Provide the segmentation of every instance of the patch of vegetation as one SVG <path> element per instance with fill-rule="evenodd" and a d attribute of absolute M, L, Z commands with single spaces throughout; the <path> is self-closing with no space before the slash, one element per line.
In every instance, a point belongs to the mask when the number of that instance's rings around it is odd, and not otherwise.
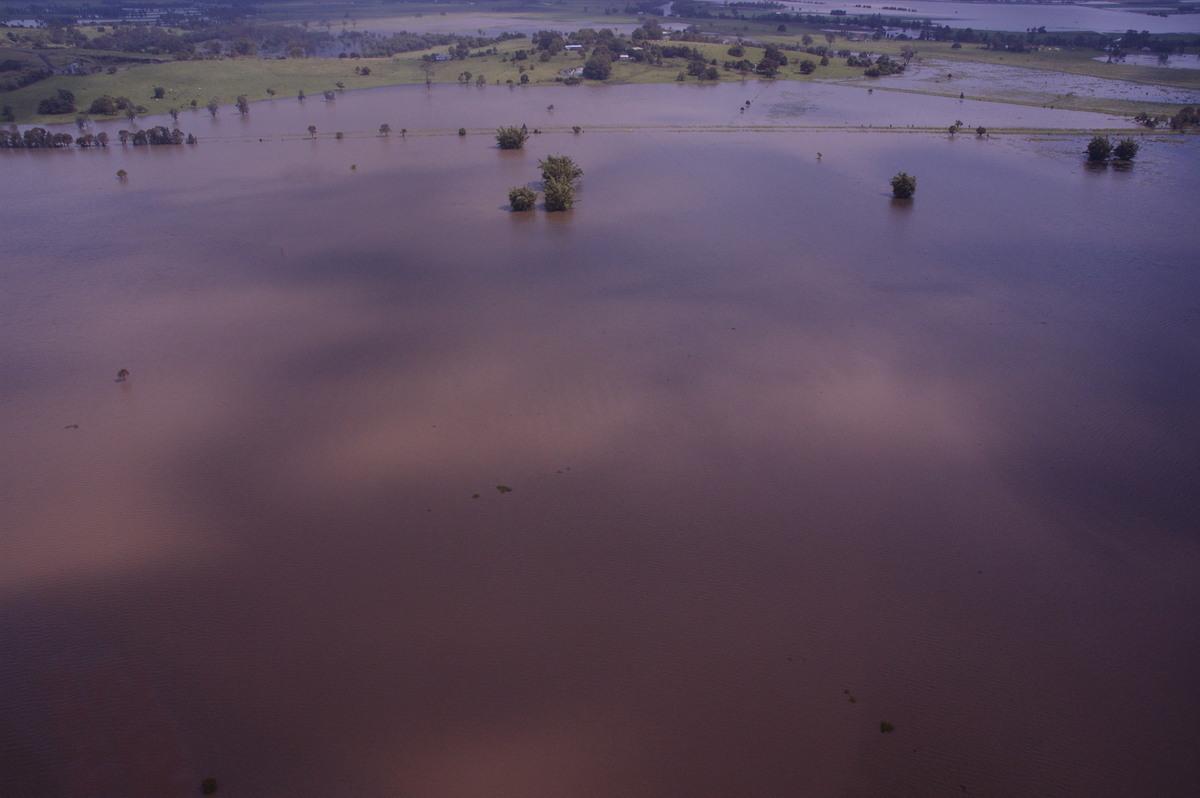
<path fill-rule="evenodd" d="M 537 192 L 530 188 L 526 187 L 515 187 L 510 190 L 508 195 L 510 204 L 513 211 L 523 212 L 531 210 L 536 206 Z"/>
<path fill-rule="evenodd" d="M 496 135 L 497 143 L 500 149 L 509 150 L 520 149 L 524 146 L 529 136 L 528 129 L 524 126 L 518 127 L 514 126 L 497 128 Z"/>
<path fill-rule="evenodd" d="M 916 177 L 903 172 L 898 172 L 891 180 L 893 197 L 900 199 L 906 199 L 910 198 L 915 194 L 916 188 Z"/>
<path fill-rule="evenodd" d="M 498 492 L 505 493 L 512 492 L 513 488 L 503 485 L 497 485 L 496 487 Z"/>
<path fill-rule="evenodd" d="M 1140 144 L 1135 139 L 1127 137 L 1119 140 L 1113 149 L 1113 156 L 1116 160 L 1123 161 L 1131 161 L 1136 157 L 1140 149 Z"/>
<path fill-rule="evenodd" d="M 575 199 L 575 180 L 584 173 L 570 157 L 561 156 L 548 156 L 545 160 L 539 161 L 539 167 L 542 173 L 546 210 L 552 212 L 571 210 Z"/>
<path fill-rule="evenodd" d="M 880 724 L 880 732 L 885 734 L 894 732 L 895 728 L 894 725 L 886 721 L 882 721 Z"/>
<path fill-rule="evenodd" d="M 1107 160 L 1112 152 L 1113 146 L 1110 139 L 1107 136 L 1097 135 L 1091 139 L 1086 148 L 1085 153 L 1089 162 L 1097 163 Z"/>

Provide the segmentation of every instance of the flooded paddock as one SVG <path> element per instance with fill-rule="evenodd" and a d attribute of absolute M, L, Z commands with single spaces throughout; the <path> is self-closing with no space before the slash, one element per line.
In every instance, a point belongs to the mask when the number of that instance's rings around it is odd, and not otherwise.
<path fill-rule="evenodd" d="M 961 93 L 978 98 L 1059 106 L 1091 98 L 1153 103 L 1185 105 L 1200 103 L 1200 90 L 1142 84 L 1123 80 L 1093 77 L 1045 70 L 993 64 L 945 61 L 934 59 L 920 59 L 910 64 L 903 74 L 891 77 L 884 83 L 868 79 L 856 80 L 857 85 L 881 88 L 927 92 L 956 97 Z"/>
<path fill-rule="evenodd" d="M 719 86 L 694 104 L 662 101 L 675 88 L 587 93 L 401 89 L 348 94 L 329 104 L 257 103 L 249 117 L 180 118 L 199 146 L 0 152 L 8 203 L 0 312 L 4 444 L 0 464 L 0 795 L 187 796 L 212 776 L 225 796 L 528 796 L 1191 795 L 1200 773 L 1193 748 L 1200 691 L 1200 517 L 1195 506 L 1200 324 L 1192 199 L 1200 162 L 1196 138 L 1147 138 L 1132 169 L 1085 169 L 1080 154 L 1090 134 L 997 137 L 791 128 L 779 106 L 798 101 L 809 118 L 841 118 L 852 111 L 768 88 L 761 101 Z M 510 214 L 506 190 L 538 180 L 537 160 L 562 152 L 585 169 L 573 212 Z M 523 121 L 548 128 L 519 151 L 499 152 L 487 133 L 432 135 L 462 125 L 483 129 Z M 919 177 L 913 202 L 891 200 L 887 180 L 901 169 Z M 912 118 L 945 124 L 940 105 Z M 383 121 L 410 134 L 369 135 Z"/>

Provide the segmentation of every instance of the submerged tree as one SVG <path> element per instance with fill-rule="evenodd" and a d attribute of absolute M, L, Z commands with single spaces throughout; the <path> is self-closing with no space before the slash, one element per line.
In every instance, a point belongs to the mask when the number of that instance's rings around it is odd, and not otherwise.
<path fill-rule="evenodd" d="M 249 103 L 246 95 L 239 95 L 236 100 L 236 106 L 239 114 L 244 115 L 248 114 L 250 109 Z"/>
<path fill-rule="evenodd" d="M 574 181 L 584 173 L 569 156 L 558 156 L 549 156 L 539 163 L 544 185 L 545 206 L 547 211 L 564 211 L 572 208 L 574 201 Z"/>
<path fill-rule="evenodd" d="M 899 172 L 891 180 L 892 191 L 895 198 L 904 199 L 910 198 L 914 195 L 916 188 L 916 177 L 910 175 L 905 172 Z"/>
<path fill-rule="evenodd" d="M 570 210 L 574 202 L 574 184 L 568 181 L 554 179 L 545 182 L 544 186 L 546 210 L 553 212 Z"/>
<path fill-rule="evenodd" d="M 535 206 L 537 198 L 537 192 L 530 188 L 526 187 L 515 187 L 509 190 L 509 201 L 513 211 L 527 211 L 532 210 Z"/>
<path fill-rule="evenodd" d="M 510 126 L 496 129 L 496 138 L 499 148 L 507 150 L 518 149 L 522 148 L 528 138 L 529 134 L 527 130 L 523 127 Z"/>
<path fill-rule="evenodd" d="M 1097 135 L 1091 139 L 1086 149 L 1087 161 L 1096 163 L 1105 161 L 1112 152 L 1113 146 L 1110 140 L 1107 136 Z"/>
<path fill-rule="evenodd" d="M 557 181 L 571 183 L 583 174 L 583 170 L 577 166 L 569 156 L 551 156 L 538 163 L 544 182 Z"/>
<path fill-rule="evenodd" d="M 315 139 L 315 134 L 316 136 L 317 129 L 315 125 L 309 125 L 307 129 L 309 133 L 311 138 Z"/>
<path fill-rule="evenodd" d="M 1117 160 L 1124 161 L 1131 161 L 1136 157 L 1140 149 L 1140 145 L 1134 138 L 1124 138 L 1119 141 L 1113 149 L 1113 155 Z"/>
<path fill-rule="evenodd" d="M 218 101 L 214 98 L 207 103 L 206 107 L 211 117 L 215 118 L 218 113 L 219 105 Z"/>
<path fill-rule="evenodd" d="M 380 135 L 386 137 L 390 134 L 391 130 L 390 124 L 385 123 L 380 125 L 379 131 Z"/>

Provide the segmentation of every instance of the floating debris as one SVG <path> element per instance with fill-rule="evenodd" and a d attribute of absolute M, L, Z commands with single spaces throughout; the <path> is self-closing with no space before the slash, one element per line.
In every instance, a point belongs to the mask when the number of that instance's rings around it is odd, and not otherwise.
<path fill-rule="evenodd" d="M 890 723 L 883 720 L 880 724 L 880 729 L 881 733 L 892 733 L 894 730 L 894 726 Z"/>
<path fill-rule="evenodd" d="M 117 378 L 118 381 L 124 381 L 131 375 L 128 369 L 123 368 L 118 371 Z"/>
<path fill-rule="evenodd" d="M 67 425 L 63 428 L 65 429 L 78 429 L 80 425 L 76 424 L 70 424 L 72 425 Z"/>
<path fill-rule="evenodd" d="M 496 488 L 501 493 L 507 493 L 512 491 L 512 488 L 504 485 L 497 485 Z"/>

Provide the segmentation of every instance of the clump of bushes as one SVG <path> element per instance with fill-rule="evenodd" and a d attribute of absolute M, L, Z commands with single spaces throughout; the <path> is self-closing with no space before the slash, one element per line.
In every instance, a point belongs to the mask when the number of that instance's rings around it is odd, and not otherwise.
<path fill-rule="evenodd" d="M 541 171 L 546 210 L 551 212 L 568 210 L 572 208 L 575 198 L 575 182 L 583 173 L 570 156 L 549 156 L 538 164 Z M 526 187 L 511 188 L 508 195 L 510 205 L 514 211 L 522 211 L 531 210 L 535 205 L 538 192 Z"/>
<path fill-rule="evenodd" d="M 1088 144 L 1085 151 L 1088 162 L 1102 162 L 1108 159 L 1111 154 L 1113 147 L 1110 140 L 1107 136 L 1095 135 Z"/>
<path fill-rule="evenodd" d="M 46 115 L 55 115 L 72 113 L 76 110 L 74 94 L 66 89 L 59 89 L 57 95 L 45 98 L 40 101 L 38 107 L 38 113 Z"/>
<path fill-rule="evenodd" d="M 496 134 L 497 143 L 500 149 L 508 150 L 521 149 L 528 138 L 529 134 L 527 129 L 523 126 L 521 127 L 511 126 L 497 129 Z"/>
<path fill-rule="evenodd" d="M 532 210 L 535 206 L 537 198 L 537 192 L 530 188 L 526 187 L 515 187 L 509 190 L 509 201 L 513 211 L 527 211 Z"/>
<path fill-rule="evenodd" d="M 1103 163 L 1111 157 L 1115 160 L 1121 162 L 1128 162 L 1133 160 L 1137 155 L 1140 149 L 1139 142 L 1129 137 L 1119 140 L 1115 145 L 1107 136 L 1095 135 L 1088 144 L 1085 151 L 1088 163 Z"/>
<path fill-rule="evenodd" d="M 915 194 L 916 188 L 916 177 L 908 174 L 905 172 L 899 172 L 891 180 L 893 197 L 900 199 L 906 199 L 910 198 Z"/>
<path fill-rule="evenodd" d="M 574 201 L 574 181 L 584 173 L 569 156 L 548 156 L 545 160 L 538 163 L 542 173 L 547 211 L 564 211 L 572 208 Z"/>

